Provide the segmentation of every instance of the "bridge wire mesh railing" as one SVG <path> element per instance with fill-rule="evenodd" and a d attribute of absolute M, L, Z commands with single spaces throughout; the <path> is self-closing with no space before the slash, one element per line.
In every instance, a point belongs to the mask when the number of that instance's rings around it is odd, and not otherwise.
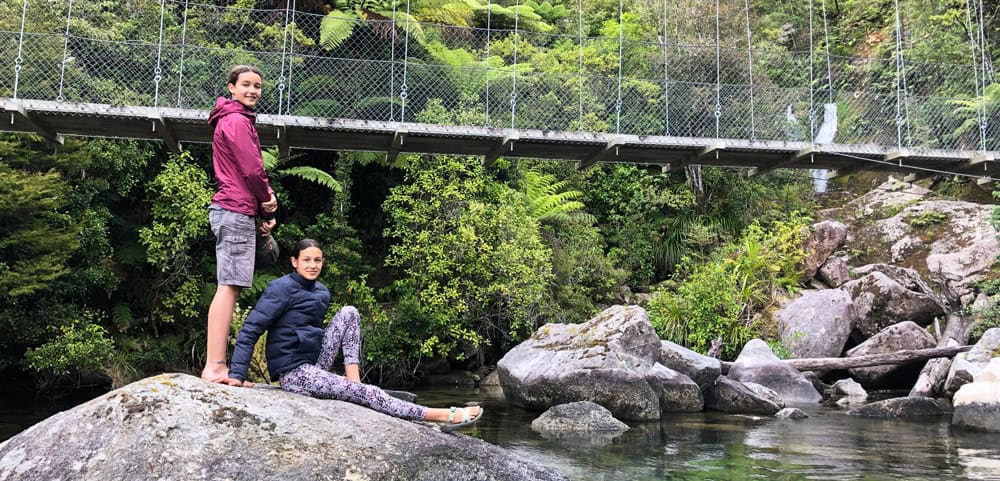
<path fill-rule="evenodd" d="M 832 98 L 838 109 L 837 143 L 897 145 L 894 58 L 831 57 L 828 76 L 825 58 L 815 52 L 753 50 L 753 79 L 746 46 L 719 46 L 717 63 L 715 45 L 684 45 L 653 40 L 607 37 L 584 37 L 517 30 L 461 27 L 372 16 L 367 20 L 337 20 L 313 13 L 273 9 L 240 9 L 179 0 L 132 0 L 128 2 L 44 1 L 28 0 L 0 4 L 0 72 L 0 97 L 31 99 L 118 105 L 210 109 L 217 97 L 227 95 L 224 78 L 231 65 L 249 63 L 261 69 L 266 87 L 258 111 L 274 114 L 492 127 L 713 138 L 809 141 L 823 120 L 824 105 Z M 941 65 L 907 59 L 903 147 L 976 150 L 980 148 L 973 65 Z M 319 44 L 324 22 L 351 22 L 351 35 L 330 49 Z M 986 120 L 986 149 L 998 150 L 1000 122 L 994 110 Z M 514 65 L 514 38 L 520 50 Z"/>

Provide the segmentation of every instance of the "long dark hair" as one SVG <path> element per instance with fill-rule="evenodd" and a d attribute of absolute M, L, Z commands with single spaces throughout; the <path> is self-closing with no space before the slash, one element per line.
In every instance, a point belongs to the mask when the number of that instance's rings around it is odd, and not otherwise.
<path fill-rule="evenodd" d="M 263 80 L 263 76 L 260 71 L 256 67 L 249 65 L 236 65 L 230 70 L 227 78 L 228 80 L 228 84 L 232 84 L 235 85 L 239 77 L 242 73 L 251 72 L 256 74 L 262 78 Z"/>
<path fill-rule="evenodd" d="M 303 239 L 298 241 L 294 248 L 292 252 L 292 257 L 298 259 L 301 252 L 303 250 L 310 247 L 314 247 L 320 249 L 322 252 L 322 247 L 318 241 L 311 239 Z"/>

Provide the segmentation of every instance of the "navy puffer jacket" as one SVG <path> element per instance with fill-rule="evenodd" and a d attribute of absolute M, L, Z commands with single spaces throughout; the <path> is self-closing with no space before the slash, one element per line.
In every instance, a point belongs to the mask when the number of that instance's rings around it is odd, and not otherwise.
<path fill-rule="evenodd" d="M 248 366 L 256 343 L 263 332 L 268 331 L 265 353 L 272 382 L 278 380 L 282 374 L 306 363 L 315 363 L 319 356 L 324 335 L 323 322 L 330 304 L 329 290 L 320 282 L 307 280 L 294 272 L 270 282 L 260 299 L 248 316 L 238 334 L 228 377 L 246 381 Z"/>

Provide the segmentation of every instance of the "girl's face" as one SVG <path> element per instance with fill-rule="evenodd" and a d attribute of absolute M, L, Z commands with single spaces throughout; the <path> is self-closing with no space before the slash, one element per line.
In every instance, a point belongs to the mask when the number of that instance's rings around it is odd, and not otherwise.
<path fill-rule="evenodd" d="M 318 247 L 309 247 L 300 251 L 298 258 L 292 257 L 291 262 L 293 267 L 297 273 L 307 280 L 316 280 L 321 272 L 323 261 L 323 253 Z"/>
<path fill-rule="evenodd" d="M 233 98 L 245 106 L 252 109 L 258 102 L 261 94 L 262 86 L 262 79 L 258 74 L 249 71 L 240 73 L 235 84 L 229 83 L 227 87 Z"/>

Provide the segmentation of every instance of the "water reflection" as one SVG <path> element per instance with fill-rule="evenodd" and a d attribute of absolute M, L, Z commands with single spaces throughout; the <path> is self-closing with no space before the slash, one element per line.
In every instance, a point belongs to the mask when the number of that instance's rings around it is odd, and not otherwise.
<path fill-rule="evenodd" d="M 806 409 L 809 419 L 794 421 L 767 417 L 735 416 L 712 412 L 674 414 L 656 423 L 630 423 L 630 430 L 612 439 L 599 438 L 589 442 L 578 438 L 545 438 L 530 429 L 530 423 L 538 414 L 507 405 L 499 392 L 473 392 L 466 390 L 418 391 L 421 404 L 446 405 L 461 399 L 477 398 L 484 406 L 488 415 L 468 434 L 515 451 L 521 456 L 559 469 L 573 480 L 620 481 L 673 480 L 765 480 L 772 481 L 815 480 L 913 480 L 917 481 L 1000 480 L 1000 434 L 974 433 L 951 428 L 948 416 L 910 421 L 886 420 L 848 416 L 838 407 L 817 406 Z"/>

